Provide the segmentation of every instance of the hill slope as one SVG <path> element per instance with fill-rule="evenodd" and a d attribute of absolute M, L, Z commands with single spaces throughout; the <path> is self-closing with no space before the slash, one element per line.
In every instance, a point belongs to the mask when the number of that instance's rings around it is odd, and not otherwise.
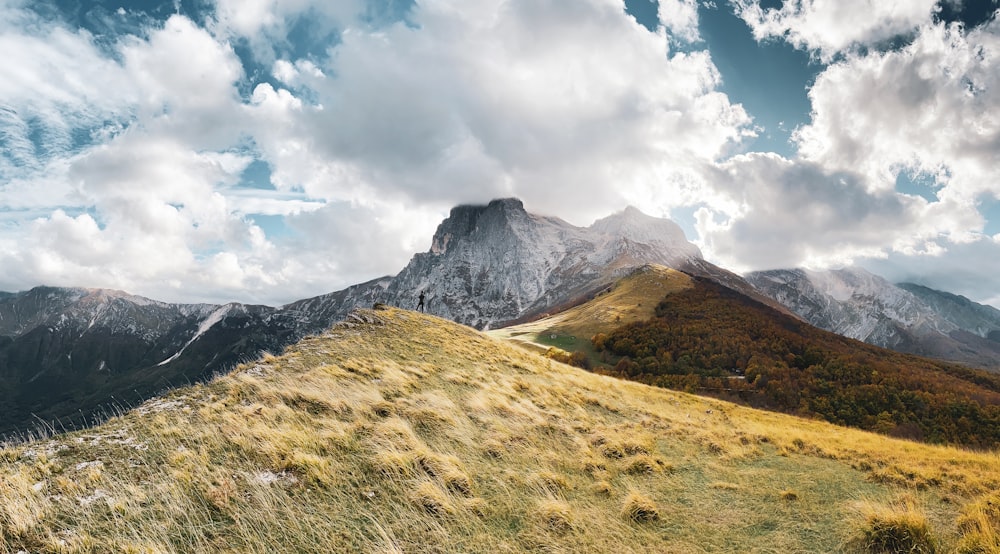
<path fill-rule="evenodd" d="M 814 327 L 711 280 L 649 266 L 619 281 L 605 294 L 564 313 L 528 324 L 496 331 L 496 335 L 543 348 L 553 346 L 575 354 L 569 356 L 557 351 L 549 355 L 614 375 L 669 388 L 721 395 L 755 406 L 822 418 L 830 422 L 912 438 L 990 448 L 1000 445 L 1000 376 L 956 365 L 882 349 Z"/>
<path fill-rule="evenodd" d="M 1000 518 L 987 495 L 1000 486 L 999 456 L 905 442 L 595 375 L 547 360 L 469 329 L 430 316 L 390 309 L 356 313 L 328 332 L 206 384 L 182 389 L 91 430 L 0 450 L 0 550 L 40 552 L 525 552 L 825 552 L 907 542 L 886 532 L 885 522 L 903 522 L 918 546 L 933 540 L 939 551 L 995 545 Z"/>
<path fill-rule="evenodd" d="M 641 267 L 602 290 L 591 300 L 555 314 L 530 322 L 488 331 L 488 334 L 497 338 L 506 339 L 540 352 L 546 352 L 551 346 L 570 351 L 589 348 L 590 338 L 599 333 L 606 333 L 617 326 L 647 320 L 655 315 L 655 306 L 664 295 L 694 286 L 692 278 L 683 272 L 662 266 L 649 264 Z"/>

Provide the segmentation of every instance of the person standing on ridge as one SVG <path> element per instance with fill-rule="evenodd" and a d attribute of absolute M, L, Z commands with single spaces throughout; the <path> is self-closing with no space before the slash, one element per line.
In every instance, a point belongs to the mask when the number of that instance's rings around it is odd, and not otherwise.
<path fill-rule="evenodd" d="M 425 308 L 425 292 L 421 291 L 418 298 L 418 303 L 417 308 L 419 311 L 424 312 Z"/>

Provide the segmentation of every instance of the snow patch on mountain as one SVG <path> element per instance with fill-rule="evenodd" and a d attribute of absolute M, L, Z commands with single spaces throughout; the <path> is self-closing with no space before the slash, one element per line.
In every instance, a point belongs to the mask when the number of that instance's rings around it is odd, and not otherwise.
<path fill-rule="evenodd" d="M 235 304 L 227 304 L 216 310 L 212 313 L 200 323 L 194 335 L 183 347 L 170 357 L 156 364 L 158 366 L 163 366 L 175 360 L 193 343 L 212 327 L 224 319 L 227 314 L 232 310 Z"/>

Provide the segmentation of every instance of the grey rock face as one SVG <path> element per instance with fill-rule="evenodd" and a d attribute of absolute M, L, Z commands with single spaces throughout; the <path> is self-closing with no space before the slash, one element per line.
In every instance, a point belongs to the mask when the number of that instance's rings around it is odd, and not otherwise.
<path fill-rule="evenodd" d="M 957 328 L 967 331 L 979 337 L 986 338 L 1000 331 L 1000 311 L 995 308 L 974 302 L 962 296 L 936 290 L 923 286 L 911 283 L 898 283 L 898 287 L 912 294 L 933 310 L 937 315 Z"/>
<path fill-rule="evenodd" d="M 901 351 L 967 363 L 988 368 L 1000 368 L 1000 344 L 989 340 L 990 333 L 1000 330 L 1000 312 L 953 295 L 914 285 L 895 285 L 862 269 L 852 268 L 819 272 L 797 269 L 756 272 L 747 275 L 746 279 L 764 294 L 774 299 L 808 322 L 820 328 L 876 345 Z"/>
<path fill-rule="evenodd" d="M 492 327 L 529 315 L 543 312 L 571 298 L 607 284 L 631 269 L 647 263 L 656 263 L 676 267 L 689 261 L 702 259 L 700 251 L 686 240 L 679 227 L 668 220 L 650 217 L 632 208 L 598 221 L 589 227 L 577 227 L 559 219 L 528 214 L 518 199 L 503 199 L 481 206 L 459 206 L 438 226 L 429 251 L 415 255 L 408 265 L 390 282 L 381 301 L 407 308 L 415 308 L 420 291 L 426 292 L 426 311 L 478 328 Z"/>

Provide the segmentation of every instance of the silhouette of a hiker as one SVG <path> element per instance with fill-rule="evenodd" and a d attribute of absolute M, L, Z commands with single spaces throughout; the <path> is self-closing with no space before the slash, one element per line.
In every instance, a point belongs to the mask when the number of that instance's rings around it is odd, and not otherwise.
<path fill-rule="evenodd" d="M 425 292 L 421 291 L 418 298 L 418 302 L 417 309 L 422 312 L 425 310 Z"/>

